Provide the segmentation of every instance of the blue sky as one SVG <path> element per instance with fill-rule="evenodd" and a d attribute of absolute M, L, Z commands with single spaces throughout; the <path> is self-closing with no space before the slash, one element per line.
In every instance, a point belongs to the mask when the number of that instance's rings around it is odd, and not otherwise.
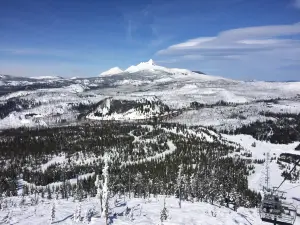
<path fill-rule="evenodd" d="M 209 1 L 197 0 L 114 0 L 108 1 L 84 0 L 27 0 L 0 0 L 0 73 L 22 76 L 57 75 L 66 77 L 77 76 L 95 76 L 112 67 L 117 66 L 123 69 L 151 58 L 158 64 L 163 66 L 185 68 L 242 80 L 254 79 L 263 80 L 300 80 L 300 0 L 213 0 Z"/>

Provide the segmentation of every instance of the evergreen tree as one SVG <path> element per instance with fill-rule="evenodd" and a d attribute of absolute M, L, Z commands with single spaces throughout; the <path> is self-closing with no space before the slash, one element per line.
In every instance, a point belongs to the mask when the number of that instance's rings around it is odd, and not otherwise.
<path fill-rule="evenodd" d="M 166 207 L 166 198 L 164 198 L 164 206 L 160 214 L 161 225 L 162 224 L 164 224 L 162 223 L 168 219 L 168 211 Z"/>
<path fill-rule="evenodd" d="M 82 207 L 81 202 L 79 202 L 76 207 L 75 212 L 73 218 L 75 222 L 80 222 L 81 220 L 81 211 Z"/>
<path fill-rule="evenodd" d="M 183 166 L 181 164 L 179 167 L 177 178 L 177 189 L 179 200 L 178 205 L 179 203 L 179 208 L 181 208 L 182 192 L 182 187 L 183 173 L 182 175 L 183 171 L 182 171 Z"/>

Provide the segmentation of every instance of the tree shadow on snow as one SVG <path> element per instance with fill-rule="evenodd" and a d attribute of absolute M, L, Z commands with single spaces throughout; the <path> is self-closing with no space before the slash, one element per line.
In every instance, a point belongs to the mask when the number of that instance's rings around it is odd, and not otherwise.
<path fill-rule="evenodd" d="M 60 220 L 58 220 L 51 223 L 54 224 L 62 222 L 68 219 L 68 218 L 72 218 L 73 216 L 73 214 L 72 214 Z"/>

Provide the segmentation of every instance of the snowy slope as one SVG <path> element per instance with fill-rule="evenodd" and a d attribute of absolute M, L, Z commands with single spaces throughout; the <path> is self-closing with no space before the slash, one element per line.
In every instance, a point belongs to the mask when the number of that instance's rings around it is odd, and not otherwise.
<path fill-rule="evenodd" d="M 43 80 L 50 80 L 63 79 L 61 77 L 55 76 L 37 76 L 33 77 L 29 77 L 32 79 Z"/>
<path fill-rule="evenodd" d="M 122 70 L 118 67 L 114 67 L 110 69 L 101 73 L 100 76 L 109 76 L 121 73 L 124 71 Z"/>
<path fill-rule="evenodd" d="M 164 116 L 168 115 L 170 113 L 165 105 L 161 103 L 159 99 L 151 97 L 153 98 L 146 98 L 136 99 L 129 101 L 125 100 L 121 100 L 110 98 L 104 100 L 97 108 L 97 109 L 88 114 L 86 118 L 94 120 L 137 120 L 148 119 L 153 117 Z"/>
<path fill-rule="evenodd" d="M 72 117 L 74 121 L 80 112 L 72 110 L 72 105 L 77 105 L 81 104 L 88 105 L 94 104 L 105 98 L 110 97 L 121 100 L 132 100 L 155 97 L 164 104 L 174 110 L 179 111 L 183 109 L 182 114 L 172 120 L 175 122 L 185 123 L 189 125 L 199 125 L 212 126 L 221 128 L 228 127 L 235 127 L 252 122 L 258 119 L 263 121 L 265 118 L 257 113 L 261 111 L 271 111 L 297 113 L 300 103 L 298 96 L 300 96 L 300 83 L 268 82 L 247 82 L 232 80 L 220 77 L 195 73 L 186 69 L 168 68 L 157 65 L 153 60 L 149 60 L 130 67 L 120 76 L 110 76 L 116 72 L 122 71 L 117 68 L 100 77 L 63 79 L 52 77 L 38 77 L 42 79 L 35 79 L 7 76 L 3 76 L 0 85 L 2 95 L 0 97 L 0 104 L 3 105 L 8 101 L 14 101 L 19 99 L 32 100 L 43 105 L 39 108 L 42 109 L 45 104 L 47 111 L 55 113 L 57 110 L 48 110 L 51 108 L 61 107 L 69 110 L 63 110 L 68 114 L 68 118 Z M 196 102 L 203 104 L 214 104 L 220 101 L 237 103 L 242 104 L 237 107 L 219 107 L 207 108 L 200 110 L 189 109 L 191 103 Z M 132 110 L 124 114 L 120 114 L 100 119 L 102 120 L 119 119 L 119 120 L 130 119 L 146 119 L 152 116 Z M 281 100 L 279 104 L 274 104 L 270 105 L 257 103 L 254 101 L 278 98 L 280 97 L 286 100 Z M 243 120 L 232 118 L 234 110 L 242 111 L 242 115 L 248 119 Z M 0 129 L 9 128 L 9 123 L 5 117 L 0 120 Z M 22 120 L 25 109 L 21 108 L 17 113 L 20 119 Z M 35 109 L 30 108 L 26 110 L 26 114 L 35 113 Z M 3 119 L 6 126 L 1 126 Z M 89 115 L 88 118 L 99 119 Z M 23 124 L 15 122 L 10 124 Z M 159 111 L 153 109 L 154 113 Z M 24 124 L 29 124 L 25 120 Z M 51 116 L 51 113 L 46 115 Z"/>
<path fill-rule="evenodd" d="M 182 202 L 182 208 L 178 208 L 178 199 L 172 198 L 166 198 L 166 207 L 168 211 L 168 215 L 167 220 L 161 223 L 160 214 L 164 204 L 164 196 L 158 196 L 157 198 L 141 199 L 136 198 L 130 199 L 126 198 L 110 199 L 110 224 L 121 225 L 133 225 L 137 224 L 142 225 L 155 225 L 159 224 L 170 225 L 231 225 L 235 224 L 240 225 L 246 225 L 250 224 L 257 225 L 264 224 L 260 220 L 256 209 L 248 209 L 240 208 L 237 213 L 225 207 L 214 206 L 207 203 L 195 202 Z M 32 224 L 39 225 L 50 224 L 51 213 L 51 209 L 53 202 L 55 205 L 55 218 L 52 223 L 64 225 L 79 224 L 90 224 L 105 225 L 104 219 L 99 216 L 99 200 L 90 197 L 89 201 L 83 201 L 81 204 L 81 221 L 75 222 L 73 218 L 76 208 L 80 204 L 75 202 L 71 199 L 67 200 L 49 200 L 45 199 L 36 206 L 30 206 L 30 199 L 25 199 L 24 203 L 20 206 L 21 197 L 18 198 L 10 198 L 10 204 L 15 204 L 17 205 L 9 210 L 5 209 L 0 212 L 0 223 L 7 224 L 14 224 L 25 225 Z M 87 221 L 85 214 L 89 209 L 93 211 L 93 215 L 91 221 Z M 128 207 L 128 214 L 125 212 Z"/>
<path fill-rule="evenodd" d="M 263 160 L 266 159 L 266 153 L 270 153 L 270 157 L 278 157 L 282 153 L 290 153 L 300 155 L 300 151 L 294 151 L 295 147 L 299 145 L 299 142 L 288 144 L 274 144 L 267 142 L 263 141 L 259 141 L 248 135 L 227 135 L 223 134 L 222 136 L 226 139 L 234 142 L 240 145 L 244 148 L 252 153 L 252 159 L 259 159 Z M 259 191 L 261 190 L 265 184 L 265 169 L 264 164 L 255 164 L 255 173 L 249 177 L 249 188 Z M 300 188 L 300 181 L 292 183 L 288 181 L 284 182 L 280 190 L 286 191 L 287 201 L 293 203 L 298 207 L 300 207 L 300 203 L 291 198 L 295 197 L 299 198 Z M 283 177 L 280 175 L 283 171 L 279 169 L 279 165 L 277 164 L 277 160 L 270 161 L 270 187 L 277 187 L 283 181 Z M 251 146 L 255 141 L 256 147 Z"/>

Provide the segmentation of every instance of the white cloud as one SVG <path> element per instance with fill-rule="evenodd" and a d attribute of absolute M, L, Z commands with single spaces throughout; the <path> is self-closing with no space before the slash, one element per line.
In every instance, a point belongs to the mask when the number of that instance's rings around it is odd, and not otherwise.
<path fill-rule="evenodd" d="M 284 38 L 285 36 L 296 35 L 300 35 L 300 23 L 289 25 L 263 26 L 255 27 L 251 27 L 235 29 L 224 31 L 220 33 L 214 37 L 201 37 L 193 39 L 188 40 L 184 42 L 173 45 L 169 47 L 158 52 L 159 55 L 169 55 L 167 54 L 176 55 L 184 55 L 197 52 L 202 55 L 209 55 L 214 52 L 216 56 L 218 50 L 223 53 L 227 52 L 228 54 L 239 51 L 244 52 L 249 52 L 258 51 L 277 48 L 291 48 L 300 47 L 300 40 L 290 39 Z"/>
<path fill-rule="evenodd" d="M 216 38 L 214 37 L 202 37 L 198 38 L 189 40 L 186 42 L 181 43 L 171 46 L 174 48 L 181 48 L 190 47 L 194 47 L 200 44 L 207 42 L 213 41 Z"/>
<path fill-rule="evenodd" d="M 191 39 L 184 42 L 175 44 L 168 47 L 157 52 L 157 57 L 162 60 L 171 60 L 176 61 L 173 66 L 178 67 L 192 68 L 200 70 L 205 67 L 210 68 L 214 68 L 219 71 L 221 75 L 240 78 L 246 75 L 255 79 L 264 79 L 268 80 L 281 79 L 291 79 L 299 76 L 298 71 L 294 65 L 299 65 L 300 53 L 300 23 L 294 23 L 296 24 L 284 25 L 249 27 L 229 30 L 221 32 L 217 35 L 212 37 L 200 37 Z M 287 68 L 287 65 L 290 69 L 286 72 L 281 68 Z"/>

